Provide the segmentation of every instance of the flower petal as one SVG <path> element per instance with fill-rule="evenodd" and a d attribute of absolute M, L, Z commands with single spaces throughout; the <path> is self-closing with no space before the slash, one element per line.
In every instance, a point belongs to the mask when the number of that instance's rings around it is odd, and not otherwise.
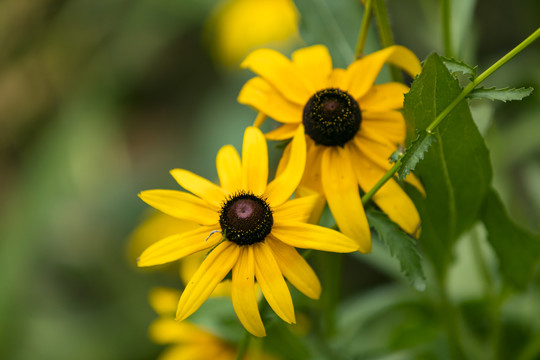
<path fill-rule="evenodd" d="M 336 68 L 332 71 L 330 78 L 331 89 L 332 88 L 337 88 L 342 90 L 346 90 L 348 86 L 348 79 L 346 69 Z"/>
<path fill-rule="evenodd" d="M 371 236 L 369 227 L 359 193 L 358 185 L 352 165 L 346 150 L 338 147 L 334 147 L 325 152 L 322 159 L 322 182 L 323 188 L 328 204 L 336 222 L 341 232 L 357 241 L 361 252 L 367 252 L 371 251 Z"/>
<path fill-rule="evenodd" d="M 305 163 L 306 163 L 306 143 L 303 125 L 299 125 L 291 144 L 291 148 L 289 156 L 289 160 L 285 168 L 273 181 L 268 184 L 266 191 L 267 199 L 272 206 L 279 206 L 289 199 L 297 187 L 303 175 Z"/>
<path fill-rule="evenodd" d="M 319 299 L 321 292 L 321 285 L 317 276 L 311 267 L 303 257 L 292 247 L 272 237 L 270 237 L 267 242 L 272 250 L 275 259 L 279 266 L 281 273 L 287 278 L 289 282 L 305 295 L 313 299 Z"/>
<path fill-rule="evenodd" d="M 265 134 L 265 137 L 269 140 L 284 140 L 292 138 L 298 128 L 298 124 L 285 124 Z"/>
<path fill-rule="evenodd" d="M 295 51 L 292 55 L 292 61 L 297 68 L 313 85 L 315 92 L 329 87 L 330 74 L 332 73 L 332 60 L 328 50 L 324 45 L 316 45 L 304 48 Z"/>
<path fill-rule="evenodd" d="M 261 338 L 266 335 L 265 331 L 258 308 L 254 287 L 255 264 L 252 246 L 242 246 L 240 249 L 240 254 L 237 262 L 232 271 L 232 300 L 233 306 L 238 317 L 243 326 L 252 334 Z"/>
<path fill-rule="evenodd" d="M 369 137 L 363 135 L 359 132 L 353 139 L 351 144 L 353 144 L 363 156 L 369 159 L 374 163 L 381 168 L 386 170 L 390 169 L 392 165 L 389 160 L 389 158 L 396 149 L 398 145 L 393 145 L 386 143 L 381 143 Z"/>
<path fill-rule="evenodd" d="M 185 189 L 196 195 L 210 204 L 219 209 L 226 195 L 220 187 L 206 179 L 187 170 L 181 169 L 172 169 L 170 172 L 177 182 Z"/>
<path fill-rule="evenodd" d="M 221 187 L 229 194 L 233 192 L 238 191 L 241 187 L 242 182 L 241 177 L 241 160 L 239 155 L 235 148 L 231 145 L 224 145 L 218 152 L 216 159 L 216 164 L 218 176 L 220 180 Z"/>
<path fill-rule="evenodd" d="M 313 194 L 311 195 L 299 198 L 296 198 L 286 202 L 282 205 L 278 207 L 274 208 L 273 215 L 274 223 L 278 223 L 281 221 L 292 221 L 307 222 L 310 217 L 312 212 L 314 208 L 319 202 L 322 197 L 321 195 L 311 193 Z"/>
<path fill-rule="evenodd" d="M 421 181 L 411 172 L 405 177 L 404 181 L 407 182 L 416 188 L 422 195 L 422 196 L 426 197 L 426 194 L 425 189 Z"/>
<path fill-rule="evenodd" d="M 281 318 L 288 323 L 296 323 L 291 295 L 270 247 L 264 242 L 253 244 L 255 261 L 255 276 L 265 298 L 276 314 Z"/>
<path fill-rule="evenodd" d="M 255 73 L 266 80 L 272 85 L 289 100 L 303 106 L 315 91 L 309 82 L 297 69 L 290 60 L 275 50 L 267 49 L 259 49 L 250 53 L 240 65 L 241 68 L 248 68 Z"/>
<path fill-rule="evenodd" d="M 208 255 L 182 293 L 177 309 L 176 320 L 180 321 L 183 320 L 195 312 L 206 300 L 211 294 L 216 287 L 230 271 L 237 261 L 239 254 L 239 246 L 229 241 L 225 241 L 220 244 L 212 251 Z"/>
<path fill-rule="evenodd" d="M 271 85 L 265 79 L 258 77 L 251 79 L 243 86 L 237 99 L 239 103 L 248 105 L 277 121 L 283 123 L 300 123 L 302 120 L 303 107 L 286 99 Z"/>
<path fill-rule="evenodd" d="M 373 195 L 373 200 L 381 209 L 384 212 L 405 231 L 410 234 L 415 234 L 420 224 L 420 218 L 417 209 L 412 201 L 405 192 L 394 179 L 390 179 Z M 364 191 L 368 191 L 381 179 L 385 172 L 360 154 L 355 152 L 354 146 L 350 146 L 350 150 L 352 154 L 354 162 L 356 166 L 354 168 L 358 182 Z"/>
<path fill-rule="evenodd" d="M 253 194 L 258 195 L 263 194 L 267 186 L 268 174 L 268 153 L 266 140 L 260 129 L 253 127 L 248 127 L 245 131 L 243 140 L 242 159 L 242 185 L 243 189 L 253 192 Z"/>
<path fill-rule="evenodd" d="M 253 125 L 255 127 L 260 127 L 265 121 L 267 117 L 267 115 L 261 112 L 260 111 L 257 115 Z"/>
<path fill-rule="evenodd" d="M 159 318 L 152 323 L 149 328 L 149 335 L 153 342 L 160 344 L 176 343 L 180 342 L 187 343 L 199 343 L 212 340 L 212 335 L 201 330 L 196 326 L 188 322 L 179 322 L 172 318 Z M 176 306 L 178 299 L 174 305 Z"/>
<path fill-rule="evenodd" d="M 183 233 L 169 236 L 155 243 L 146 249 L 141 255 L 137 262 L 138 267 L 143 267 L 162 264 L 174 261 L 186 256 L 213 247 L 222 237 L 217 233 L 212 233 L 212 231 L 218 230 L 219 226 L 205 226 Z"/>
<path fill-rule="evenodd" d="M 165 287 L 155 287 L 150 290 L 148 298 L 151 306 L 156 313 L 161 316 L 168 316 L 174 314 L 177 306 L 178 301 L 180 297 L 180 291 L 176 289 Z"/>
<path fill-rule="evenodd" d="M 283 221 L 274 225 L 269 236 L 273 236 L 278 240 L 293 247 L 318 250 L 341 253 L 352 252 L 358 250 L 358 244 L 347 236 L 337 231 L 321 226 L 291 221 L 287 222 Z"/>
<path fill-rule="evenodd" d="M 409 91 L 409 87 L 401 83 L 396 82 L 384 83 L 386 84 L 375 85 L 359 100 L 360 106 L 362 111 L 384 111 L 402 109 L 404 101 L 404 94 Z"/>
<path fill-rule="evenodd" d="M 383 144 L 389 145 L 395 151 L 397 148 L 398 144 L 403 144 L 406 136 L 406 125 L 402 113 L 398 111 L 388 111 L 384 112 L 366 112 L 362 113 L 362 121 L 361 128 L 357 135 L 363 138 L 368 138 Z M 385 157 L 388 158 L 389 155 Z"/>
<path fill-rule="evenodd" d="M 421 65 L 416 55 L 406 48 L 402 46 L 391 46 L 366 56 L 352 63 L 347 69 L 347 77 L 349 81 L 345 90 L 349 92 L 354 98 L 358 99 L 365 95 L 372 86 L 382 67 L 385 63 L 389 63 L 403 69 L 413 77 L 420 73 L 421 69 Z"/>
<path fill-rule="evenodd" d="M 213 209 L 204 201 L 191 194 L 173 190 L 148 190 L 137 194 L 144 202 L 168 215 L 178 218 L 188 220 L 203 225 L 210 225 L 217 224 L 219 220 L 219 212 Z"/>
<path fill-rule="evenodd" d="M 305 168 L 304 175 L 300 183 L 301 186 L 311 189 L 320 193 L 323 193 L 321 181 L 321 164 L 322 156 L 324 152 L 329 150 L 329 148 L 325 146 L 316 145 L 312 139 L 307 137 L 306 140 L 307 149 L 306 156 L 306 164 Z"/>

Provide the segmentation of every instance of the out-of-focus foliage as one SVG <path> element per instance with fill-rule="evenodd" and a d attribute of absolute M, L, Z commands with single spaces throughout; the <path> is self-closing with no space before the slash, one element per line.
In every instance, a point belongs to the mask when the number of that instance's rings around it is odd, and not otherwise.
<path fill-rule="evenodd" d="M 148 290 L 155 285 L 181 287 L 176 266 L 157 270 L 137 270 L 125 247 L 133 228 L 145 217 L 147 208 L 135 195 L 148 188 L 176 188 L 167 171 L 178 166 L 215 180 L 214 155 L 225 142 L 239 146 L 244 128 L 255 120 L 255 112 L 236 103 L 236 96 L 249 73 L 224 68 L 213 58 L 215 37 L 206 27 L 216 12 L 217 1 L 203 0 L 154 1 L 150 0 L 3 0 L 0 7 L 0 359 L 50 359 L 154 359 L 162 348 L 151 343 L 146 330 L 155 316 L 147 301 Z M 420 294 L 405 284 L 397 262 L 375 241 L 373 254 L 346 256 L 342 262 L 343 278 L 323 273 L 325 261 L 314 261 L 326 289 L 342 281 L 342 299 L 323 298 L 317 304 L 293 293 L 296 308 L 334 305 L 335 312 L 313 319 L 309 326 L 317 335 L 295 338 L 293 329 L 276 322 L 269 325 L 268 345 L 281 355 L 296 358 L 382 358 L 391 354 L 404 359 L 449 359 L 441 310 L 433 284 L 433 270 L 425 263 L 427 290 Z M 472 334 L 460 334 L 474 358 L 482 358 L 494 338 L 499 337 L 499 358 L 536 359 L 540 351 L 540 279 L 537 267 L 528 286 L 522 292 L 501 288 L 498 256 L 485 241 L 485 225 L 477 224 L 455 241 L 448 277 L 448 296 L 460 312 L 458 327 L 472 329 Z M 539 90 L 520 102 L 498 103 L 487 100 L 470 100 L 472 116 L 488 146 L 493 170 L 493 184 L 513 221 L 536 235 L 540 230 L 540 121 Z M 538 27 L 538 1 L 453 0 L 452 35 L 455 58 L 479 66 L 479 73 Z M 300 34 L 306 44 L 321 43 L 328 45 L 341 67 L 350 62 L 362 17 L 362 5 L 357 1 L 303 0 L 296 3 L 300 16 Z M 396 42 L 412 49 L 424 60 L 433 50 L 443 54 L 438 2 L 387 0 Z M 540 48 L 537 42 L 492 76 L 485 87 L 540 87 Z M 218 333 L 232 333 L 230 340 L 238 341 L 242 330 L 232 318 L 216 324 L 212 320 L 232 311 L 226 299 L 212 299 L 193 320 L 209 324 Z M 376 27 L 371 26 L 366 52 L 378 49 Z M 325 332 L 331 340 L 328 347 L 316 337 Z M 487 262 L 482 267 L 473 254 L 478 251 Z M 334 315 L 335 329 L 326 326 Z M 497 224 L 509 231 L 514 224 Z M 501 303 L 501 312 L 490 311 Z"/>

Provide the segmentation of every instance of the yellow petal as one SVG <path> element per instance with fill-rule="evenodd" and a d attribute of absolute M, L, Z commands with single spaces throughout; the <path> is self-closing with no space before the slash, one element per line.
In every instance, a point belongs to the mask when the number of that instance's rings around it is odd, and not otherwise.
<path fill-rule="evenodd" d="M 304 175 L 300 183 L 301 186 L 311 189 L 319 193 L 323 193 L 321 181 L 321 162 L 323 153 L 329 149 L 328 147 L 320 145 L 316 145 L 312 139 L 306 136 L 307 153 L 306 151 L 306 164 L 305 168 Z"/>
<path fill-rule="evenodd" d="M 398 145 L 392 145 L 388 143 L 382 143 L 371 138 L 363 135 L 360 131 L 353 139 L 351 143 L 356 147 L 363 157 L 368 158 L 372 162 L 381 168 L 386 170 L 390 169 L 392 165 L 389 160 L 389 158 L 396 149 Z"/>
<path fill-rule="evenodd" d="M 241 188 L 242 181 L 241 180 L 241 160 L 235 148 L 231 145 L 226 145 L 219 150 L 217 155 L 216 162 L 217 171 L 221 186 L 228 194 L 237 191 Z"/>
<path fill-rule="evenodd" d="M 318 194 L 312 192 L 311 195 L 299 198 L 296 198 L 286 202 L 282 205 L 274 208 L 273 215 L 274 223 L 278 223 L 282 221 L 292 221 L 307 222 L 309 219 L 315 206 L 319 203 L 320 199 L 325 199 Z"/>
<path fill-rule="evenodd" d="M 421 71 L 421 66 L 415 54 L 403 46 L 391 46 L 366 56 L 352 63 L 347 69 L 347 77 L 349 82 L 345 90 L 351 94 L 354 98 L 358 99 L 365 95 L 372 86 L 382 67 L 386 62 L 401 68 L 414 77 Z"/>
<path fill-rule="evenodd" d="M 360 107 L 362 111 L 382 111 L 395 110 L 403 108 L 404 98 L 404 94 L 409 91 L 409 87 L 401 83 L 396 82 L 384 83 L 386 84 L 374 85 L 359 101 Z"/>
<path fill-rule="evenodd" d="M 414 234 L 420 225 L 420 218 L 417 210 L 414 204 L 404 191 L 394 179 L 390 179 L 373 195 L 373 200 L 379 207 L 384 212 L 405 231 L 410 234 Z M 353 160 L 356 165 L 354 169 L 359 183 L 362 188 L 365 192 L 369 191 L 380 179 L 386 172 L 381 169 L 359 154 L 354 154 L 355 150 L 352 146 L 350 150 L 353 155 Z"/>
<path fill-rule="evenodd" d="M 313 299 L 317 299 L 320 297 L 321 289 L 321 285 L 317 276 L 313 270 L 303 257 L 292 247 L 272 237 L 270 237 L 267 242 L 270 247 L 279 266 L 281 273 L 287 278 L 289 282 L 305 295 Z"/>
<path fill-rule="evenodd" d="M 268 174 L 268 155 L 267 144 L 263 134 L 258 128 L 252 127 L 248 127 L 245 131 L 243 140 L 242 161 L 242 185 L 243 189 L 250 191 L 255 195 L 259 195 L 263 194 L 267 186 Z"/>
<path fill-rule="evenodd" d="M 313 209 L 307 221 L 309 223 L 318 224 L 320 220 L 326 204 L 326 200 L 323 193 L 311 189 L 304 186 L 299 186 L 295 194 L 297 198 L 309 197 L 310 196 L 317 195 Z"/>
<path fill-rule="evenodd" d="M 318 250 L 341 253 L 352 252 L 358 250 L 358 245 L 354 240 L 339 232 L 331 229 L 316 225 L 290 221 L 286 222 L 274 223 L 270 236 L 274 236 L 278 240 L 293 247 Z"/>
<path fill-rule="evenodd" d="M 391 146 L 395 152 L 398 144 L 403 144 L 406 136 L 406 125 L 402 114 L 398 111 L 388 111 L 384 112 L 362 112 L 362 121 L 360 131 L 355 135 L 364 138 L 368 138 L 377 142 Z M 387 154 L 382 154 L 380 155 L 384 156 Z M 389 154 L 386 158 L 388 159 Z"/>
<path fill-rule="evenodd" d="M 144 202 L 168 215 L 178 218 L 188 220 L 203 225 L 210 225 L 217 224 L 219 220 L 219 212 L 212 208 L 204 201 L 191 194 L 173 190 L 148 190 L 140 193 L 139 196 Z"/>
<path fill-rule="evenodd" d="M 240 254 L 237 262 L 232 271 L 232 300 L 233 306 L 238 317 L 243 326 L 252 334 L 259 337 L 265 336 L 266 334 L 259 312 L 254 287 L 255 264 L 252 246 L 242 246 L 240 249 Z"/>
<path fill-rule="evenodd" d="M 353 239 L 358 243 L 361 252 L 371 252 L 371 235 L 359 193 L 358 185 L 352 165 L 348 155 L 345 149 L 338 147 L 334 147 L 324 153 L 322 161 L 322 183 L 324 192 L 330 209 L 341 232 Z"/>
<path fill-rule="evenodd" d="M 337 68 L 332 71 L 330 78 L 330 82 L 331 84 L 330 88 L 337 88 L 342 90 L 346 90 L 348 86 L 348 82 L 347 73 L 345 69 L 344 69 Z"/>
<path fill-rule="evenodd" d="M 264 242 L 253 244 L 255 261 L 255 275 L 258 283 L 268 303 L 279 317 L 288 323 L 296 323 L 291 295 L 270 247 Z"/>
<path fill-rule="evenodd" d="M 257 115 L 253 125 L 255 127 L 259 127 L 263 124 L 266 119 L 267 115 L 263 113 L 259 112 Z"/>
<path fill-rule="evenodd" d="M 176 309 L 178 301 L 180 297 L 180 291 L 171 288 L 163 287 L 157 287 L 151 289 L 149 293 L 149 302 L 151 306 L 157 314 L 162 316 L 173 315 Z"/>
<path fill-rule="evenodd" d="M 285 169 L 286 168 L 289 161 L 290 154 L 292 142 L 289 142 L 283 151 L 276 170 L 276 175 L 274 176 L 278 177 Z"/>
<path fill-rule="evenodd" d="M 177 360 L 181 359 L 198 360 L 208 360 L 206 359 L 218 360 L 233 359 L 235 355 L 235 352 L 219 339 L 214 336 L 214 341 L 203 344 L 182 344 L 169 347 L 164 350 L 159 356 L 158 360 Z"/>
<path fill-rule="evenodd" d="M 138 257 L 145 249 L 157 241 L 171 235 L 181 233 L 198 228 L 200 225 L 197 224 L 190 221 L 179 219 L 154 210 L 155 209 L 149 209 L 152 215 L 144 219 L 137 227 L 130 236 L 128 244 L 128 252 L 130 263 L 135 264 Z"/>
<path fill-rule="evenodd" d="M 297 68 L 313 85 L 314 90 L 318 91 L 329 87 L 330 75 L 332 72 L 332 61 L 327 48 L 322 45 L 316 45 L 296 50 L 292 55 L 292 61 Z"/>
<path fill-rule="evenodd" d="M 142 267 L 162 264 L 177 260 L 185 256 L 213 247 L 221 238 L 220 233 L 211 233 L 220 228 L 216 226 L 211 227 L 203 227 L 190 231 L 170 236 L 163 239 L 155 243 L 146 249 L 141 255 L 137 262 L 138 266 Z"/>
<path fill-rule="evenodd" d="M 237 99 L 239 103 L 248 105 L 277 121 L 283 123 L 300 123 L 302 120 L 303 107 L 286 99 L 271 85 L 265 80 L 259 77 L 256 77 L 251 79 L 243 86 Z"/>
<path fill-rule="evenodd" d="M 222 203 L 226 196 L 224 192 L 220 187 L 206 179 L 187 170 L 181 169 L 174 169 L 169 172 L 182 187 L 206 201 L 217 209 L 220 208 Z"/>
<path fill-rule="evenodd" d="M 235 264 L 238 258 L 239 252 L 239 246 L 229 241 L 224 241 L 208 254 L 207 258 L 203 262 L 194 276 L 186 287 L 180 299 L 177 310 L 176 319 L 180 321 L 185 319 L 198 309 L 206 300 Z"/>
<path fill-rule="evenodd" d="M 425 189 L 421 181 L 411 172 L 405 177 L 404 181 L 405 181 L 414 186 L 422 195 L 422 196 L 426 197 L 426 194 Z"/>
<path fill-rule="evenodd" d="M 181 342 L 188 343 L 199 343 L 210 340 L 211 335 L 202 331 L 193 324 L 186 322 L 180 322 L 176 321 L 172 318 L 163 318 L 155 320 L 149 327 L 149 334 L 152 341 L 158 344 L 177 343 Z"/>
<path fill-rule="evenodd" d="M 267 199 L 272 206 L 279 206 L 289 199 L 297 187 L 302 177 L 306 160 L 306 143 L 303 125 L 299 125 L 295 135 L 291 143 L 291 147 L 288 164 L 281 174 L 277 176 L 273 181 L 268 184 L 266 192 Z"/>
<path fill-rule="evenodd" d="M 303 106 L 315 91 L 309 82 L 297 69 L 290 60 L 275 50 L 267 49 L 258 49 L 249 54 L 240 66 L 243 68 L 248 68 L 255 73 L 266 80 L 272 85 L 286 98 L 291 101 Z"/>
<path fill-rule="evenodd" d="M 284 140 L 292 138 L 298 128 L 298 124 L 285 124 L 265 134 L 265 137 L 269 140 Z"/>

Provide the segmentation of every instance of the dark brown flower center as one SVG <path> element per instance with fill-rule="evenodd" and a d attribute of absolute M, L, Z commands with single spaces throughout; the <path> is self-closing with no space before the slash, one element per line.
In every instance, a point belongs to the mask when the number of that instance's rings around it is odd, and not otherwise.
<path fill-rule="evenodd" d="M 361 121 L 361 112 L 358 104 L 354 98 L 346 92 L 338 89 L 325 89 L 318 92 L 309 99 L 304 108 L 303 115 L 303 123 L 305 128 L 305 132 L 314 140 L 316 144 L 328 146 L 339 146 L 343 147 L 345 143 L 352 139 L 359 129 Z"/>
<path fill-rule="evenodd" d="M 226 239 L 234 242 L 239 245 L 251 245 L 258 242 L 262 242 L 270 232 L 273 224 L 273 216 L 270 207 L 266 201 L 257 196 L 247 192 L 242 192 L 229 198 L 222 207 L 219 220 L 221 228 Z"/>

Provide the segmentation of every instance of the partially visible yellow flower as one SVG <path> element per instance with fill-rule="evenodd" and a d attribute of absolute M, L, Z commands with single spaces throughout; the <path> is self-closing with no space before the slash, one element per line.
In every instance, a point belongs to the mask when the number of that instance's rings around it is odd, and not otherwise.
<path fill-rule="evenodd" d="M 370 232 L 362 204 L 358 186 L 365 191 L 369 191 L 391 166 L 388 158 L 405 140 L 405 121 L 400 111 L 408 86 L 395 82 L 373 85 L 384 63 L 389 63 L 401 68 L 413 77 L 420 72 L 421 66 L 416 56 L 403 46 L 393 46 L 376 52 L 354 62 L 346 69 L 333 69 L 331 57 L 326 47 L 319 45 L 296 50 L 292 55 L 292 61 L 276 51 L 268 49 L 259 49 L 248 55 L 241 66 L 250 69 L 258 75 L 245 84 L 238 97 L 239 102 L 250 106 L 284 125 L 266 134 L 267 139 L 280 140 L 291 138 L 299 129 L 305 129 L 307 148 L 306 170 L 300 185 L 324 194 L 339 228 L 343 233 L 357 240 L 362 252 L 369 252 L 371 248 Z M 374 202 L 394 221 L 411 235 L 417 231 L 420 221 L 417 209 L 396 180 L 390 179 L 373 197 Z M 421 183 L 411 175 L 407 180 L 421 189 Z M 288 163 L 289 147 L 285 150 L 281 165 Z"/>
<path fill-rule="evenodd" d="M 297 26 L 298 14 L 292 0 L 226 0 L 219 4 L 215 13 L 211 18 L 209 24 L 211 28 L 211 39 L 216 58 L 227 66 L 237 66 L 249 51 L 264 46 L 284 48 L 299 38 Z"/>
<path fill-rule="evenodd" d="M 234 345 L 228 343 L 223 339 L 205 330 L 199 326 L 188 322 L 179 322 L 174 319 L 174 313 L 180 296 L 180 292 L 176 290 L 168 288 L 156 288 L 151 290 L 149 297 L 150 303 L 156 312 L 160 317 L 151 324 L 149 330 L 149 335 L 152 341 L 161 345 L 172 344 L 160 355 L 159 360 L 232 360 L 236 359 L 237 350 Z M 265 360 L 271 360 L 275 359 L 273 356 L 260 352 L 255 353 L 249 349 L 243 358 L 245 360 L 252 360 L 256 359 Z"/>
<path fill-rule="evenodd" d="M 211 250 L 186 287 L 179 301 L 176 318 L 181 321 L 196 311 L 228 273 L 232 271 L 232 301 L 237 316 L 247 330 L 257 336 L 265 336 L 265 330 L 258 310 L 254 283 L 256 279 L 265 298 L 276 314 L 288 323 L 295 323 L 295 315 L 291 296 L 283 276 L 300 291 L 310 298 L 319 298 L 321 290 L 320 283 L 310 266 L 294 247 L 336 252 L 354 252 L 359 248 L 354 241 L 337 231 L 306 223 L 317 200 L 318 195 L 289 200 L 302 178 L 306 156 L 305 137 L 301 125 L 292 140 L 287 166 L 274 180 L 268 183 L 268 156 L 266 139 L 259 129 L 252 127 L 246 129 L 243 142 L 242 159 L 231 145 L 221 147 L 216 160 L 220 186 L 185 170 L 175 169 L 170 172 L 178 183 L 193 194 L 171 190 L 151 190 L 140 193 L 141 200 L 169 215 L 201 224 L 201 228 L 168 237 L 152 245 L 143 252 L 138 261 L 138 266 L 149 266 L 167 263 L 197 252 Z"/>

